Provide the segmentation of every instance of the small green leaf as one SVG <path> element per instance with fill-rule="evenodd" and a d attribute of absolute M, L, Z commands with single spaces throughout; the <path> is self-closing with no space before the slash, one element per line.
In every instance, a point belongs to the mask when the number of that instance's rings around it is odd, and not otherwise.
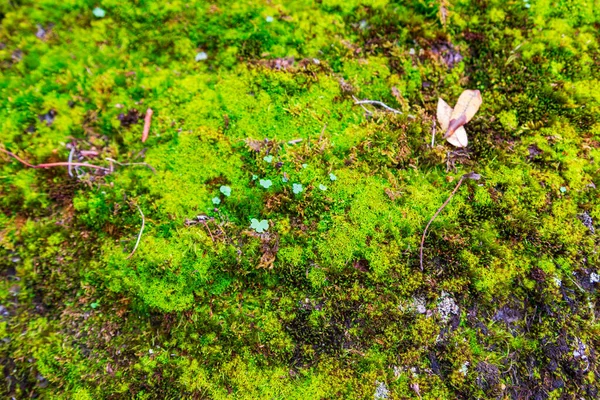
<path fill-rule="evenodd" d="M 224 194 L 225 196 L 229 197 L 231 194 L 231 188 L 228 186 L 221 186 L 220 188 L 220 192 Z"/>
<path fill-rule="evenodd" d="M 323 185 L 324 184 L 319 184 L 319 189 L 323 191 L 326 191 L 327 190 L 327 186 Z"/>
<path fill-rule="evenodd" d="M 335 176 L 332 172 L 331 174 L 330 172 L 329 177 L 331 181 L 336 181 L 337 179 L 336 174 Z"/>
<path fill-rule="evenodd" d="M 263 156 L 263 160 L 268 163 L 271 163 L 273 159 L 273 156 L 272 155 L 268 155 L 264 157 Z"/>
<path fill-rule="evenodd" d="M 97 7 L 95 8 L 94 8 L 92 12 L 94 16 L 98 18 L 102 18 L 105 17 L 106 13 L 106 11 L 101 8 Z"/>
<path fill-rule="evenodd" d="M 267 220 L 263 220 L 259 221 L 256 219 L 251 219 L 251 224 L 250 228 L 255 230 L 258 233 L 263 233 L 264 231 L 268 230 L 269 226 L 269 224 Z"/>
<path fill-rule="evenodd" d="M 303 187 L 302 184 L 293 183 L 293 192 L 294 194 L 298 194 L 302 192 L 303 191 Z"/>
<path fill-rule="evenodd" d="M 268 179 L 264 180 L 265 179 L 261 179 L 259 182 L 260 185 L 266 189 L 267 189 L 272 186 L 272 181 Z"/>
<path fill-rule="evenodd" d="M 219 197 L 215 197 L 212 199 L 212 203 L 216 205 L 218 205 L 222 202 L 221 201 Z"/>

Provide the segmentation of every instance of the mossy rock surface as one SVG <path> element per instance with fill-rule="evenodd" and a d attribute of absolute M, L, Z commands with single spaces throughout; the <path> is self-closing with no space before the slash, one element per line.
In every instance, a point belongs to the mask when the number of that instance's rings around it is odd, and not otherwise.
<path fill-rule="evenodd" d="M 597 0 L 449 1 L 328 0 L 260 1 L 9 0 L 0 4 L 0 142 L 3 149 L 32 164 L 79 162 L 107 168 L 72 167 L 30 168 L 5 152 L 0 153 L 0 351 L 4 380 L 0 393 L 4 398 L 125 399 L 322 399 L 337 398 L 440 399 L 471 398 L 546 399 L 599 397 L 600 277 L 600 4 Z M 439 96 L 452 105 L 465 89 L 481 90 L 483 106 L 466 126 L 470 144 L 459 151 L 444 141 L 439 127 L 432 133 Z M 465 173 L 481 174 L 481 180 L 466 180 L 429 228 L 420 265 L 419 253 L 423 229 Z M 379 100 L 398 112 L 371 105 L 355 105 L 355 99 Z M 153 109 L 148 139 L 142 142 L 146 109 Z"/>

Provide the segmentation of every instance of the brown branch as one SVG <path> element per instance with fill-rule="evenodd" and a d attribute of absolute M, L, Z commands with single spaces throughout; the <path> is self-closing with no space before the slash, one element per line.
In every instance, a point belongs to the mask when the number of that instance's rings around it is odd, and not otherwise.
<path fill-rule="evenodd" d="M 375 105 L 379 106 L 393 113 L 398 114 L 403 114 L 402 112 L 391 107 L 380 101 L 374 100 L 360 100 L 355 97 L 355 96 L 351 96 L 355 102 L 354 104 L 359 105 L 369 113 L 372 114 L 373 112 L 367 109 L 363 106 L 364 104 Z M 408 114 L 407 116 L 412 119 L 416 118 L 412 115 Z"/>
<path fill-rule="evenodd" d="M 149 135 L 150 128 L 152 115 L 153 115 L 153 110 L 150 108 L 148 108 L 145 116 L 143 132 L 141 140 L 143 144 L 147 139 Z"/>
<path fill-rule="evenodd" d="M 75 162 L 63 162 L 49 163 L 45 163 L 34 165 L 20 158 L 13 153 L 5 149 L 1 148 L 0 147 L 0 151 L 15 159 L 27 167 L 39 169 L 56 167 L 63 166 L 69 167 L 70 166 L 88 167 L 100 170 L 108 171 L 110 169 L 108 168 L 91 164 Z"/>
<path fill-rule="evenodd" d="M 420 267 L 423 272 L 423 250 L 425 238 L 428 230 L 431 224 L 439 214 L 443 210 L 453 197 L 456 193 L 464 180 L 464 179 L 468 177 L 467 175 L 463 175 L 450 195 L 440 208 L 435 213 L 428 223 L 423 233 L 420 248 Z"/>

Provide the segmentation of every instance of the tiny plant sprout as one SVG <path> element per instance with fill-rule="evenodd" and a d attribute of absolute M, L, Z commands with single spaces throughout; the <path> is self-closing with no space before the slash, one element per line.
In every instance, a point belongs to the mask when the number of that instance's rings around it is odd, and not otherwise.
<path fill-rule="evenodd" d="M 256 175 L 252 175 L 252 179 L 253 181 L 258 179 L 258 176 Z"/>
<path fill-rule="evenodd" d="M 302 184 L 294 183 L 293 186 L 293 192 L 294 194 L 298 194 L 302 192 L 303 191 L 303 187 Z"/>
<path fill-rule="evenodd" d="M 304 168 L 304 169 L 308 167 L 308 164 L 304 163 L 303 165 L 302 163 L 302 168 Z"/>
<path fill-rule="evenodd" d="M 286 183 L 290 180 L 286 177 L 288 176 L 283 176 L 282 178 L 282 182 L 285 183 Z"/>
<path fill-rule="evenodd" d="M 269 224 L 267 220 L 263 220 L 259 221 L 256 219 L 251 219 L 251 224 L 250 228 L 254 230 L 258 233 L 262 233 L 267 230 L 268 230 L 269 226 Z"/>
<path fill-rule="evenodd" d="M 261 179 L 259 182 L 260 185 L 266 189 L 267 189 L 272 186 L 272 181 L 268 179 Z"/>
<path fill-rule="evenodd" d="M 219 205 L 221 202 L 220 198 L 218 197 L 213 197 L 212 199 L 212 203 L 215 205 Z"/>
<path fill-rule="evenodd" d="M 326 191 L 327 190 L 327 186 L 323 185 L 324 184 L 319 184 L 319 189 L 323 191 Z"/>
<path fill-rule="evenodd" d="M 97 7 L 95 8 L 94 8 L 92 12 L 94 16 L 98 18 L 102 18 L 105 17 L 106 13 L 102 8 Z"/>
<path fill-rule="evenodd" d="M 272 155 L 268 155 L 264 157 L 263 156 L 263 160 L 268 163 L 271 163 L 273 159 L 273 156 Z"/>
<path fill-rule="evenodd" d="M 195 61 L 202 61 L 207 59 L 208 57 L 207 53 L 203 52 L 199 52 L 195 57 Z"/>
<path fill-rule="evenodd" d="M 331 181 L 336 181 L 337 179 L 336 174 L 335 176 L 332 172 L 331 174 L 330 172 L 329 177 Z"/>
<path fill-rule="evenodd" d="M 221 186 L 220 188 L 220 192 L 226 196 L 229 197 L 231 194 L 231 188 L 228 186 Z"/>

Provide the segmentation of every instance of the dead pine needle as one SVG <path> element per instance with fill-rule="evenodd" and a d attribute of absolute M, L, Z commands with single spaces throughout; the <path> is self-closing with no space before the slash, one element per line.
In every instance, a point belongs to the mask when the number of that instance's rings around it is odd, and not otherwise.
<path fill-rule="evenodd" d="M 436 120 L 434 116 L 432 119 L 432 130 L 431 128 L 432 133 L 431 144 L 431 148 L 433 148 L 435 144 L 436 125 Z"/>
<path fill-rule="evenodd" d="M 143 144 L 147 139 L 149 135 L 150 128 L 153 111 L 151 108 L 148 108 L 145 116 L 143 132 L 141 140 Z"/>
<path fill-rule="evenodd" d="M 130 254 L 126 257 L 126 259 L 130 259 L 134 254 L 136 251 L 141 239 L 145 226 L 145 217 L 139 205 L 136 205 L 140 214 L 142 219 L 142 223 L 140 231 L 138 235 L 136 243 L 133 249 Z"/>
<path fill-rule="evenodd" d="M 354 96 L 352 96 L 353 99 L 355 103 L 353 104 L 359 105 L 369 114 L 373 114 L 373 112 L 364 107 L 364 104 L 375 105 L 383 108 L 386 110 L 396 114 L 403 114 L 402 112 L 391 107 L 380 101 L 374 100 L 369 100 L 367 99 L 363 100 L 359 100 Z M 412 115 L 408 115 L 409 118 L 413 119 L 416 118 Z"/>
<path fill-rule="evenodd" d="M 442 205 L 435 213 L 429 221 L 423 233 L 421 242 L 420 247 L 420 267 L 422 271 L 424 270 L 423 265 L 423 253 L 424 243 L 426 236 L 428 230 L 430 226 L 435 219 L 451 200 L 458 190 L 465 179 L 480 180 L 481 176 L 475 173 L 471 172 L 471 173 L 463 175 L 458 182 L 456 186 L 450 195 Z"/>
<path fill-rule="evenodd" d="M 0 151 L 15 159 L 27 167 L 39 169 L 57 167 L 63 167 L 65 166 L 69 168 L 72 167 L 87 167 L 91 168 L 106 171 L 111 170 L 108 168 L 91 164 L 75 162 L 65 162 L 45 163 L 34 165 L 20 158 L 13 153 L 7 150 L 0 147 Z"/>

